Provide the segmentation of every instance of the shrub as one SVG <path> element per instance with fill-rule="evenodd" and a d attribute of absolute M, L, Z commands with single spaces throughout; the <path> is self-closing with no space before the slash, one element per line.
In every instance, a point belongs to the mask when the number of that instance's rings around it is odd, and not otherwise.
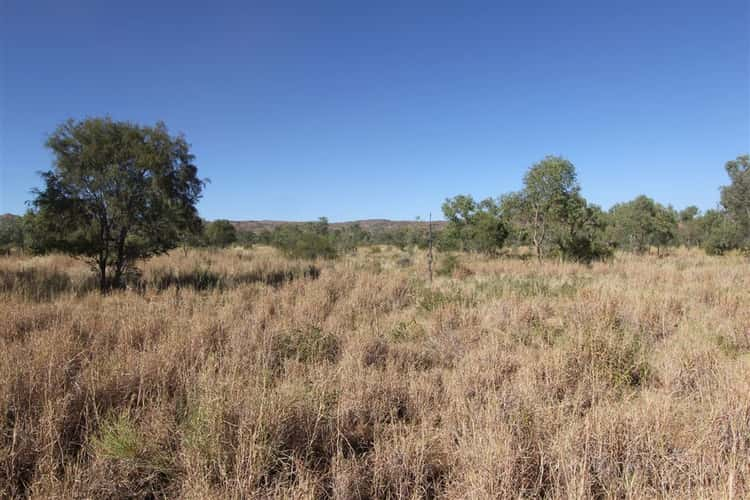
<path fill-rule="evenodd" d="M 282 250 L 287 257 L 299 259 L 314 259 L 318 258 L 329 259 L 333 259 L 338 255 L 335 247 L 328 237 L 309 232 L 299 232 L 277 242 L 276 246 Z"/>
<path fill-rule="evenodd" d="M 234 226 L 230 221 L 221 219 L 208 223 L 205 227 L 204 236 L 208 245 L 218 247 L 226 247 L 236 242 L 238 238 L 237 232 Z"/>
<path fill-rule="evenodd" d="M 162 497 L 167 493 L 169 483 L 173 477 L 173 466 L 168 454 L 155 443 L 139 432 L 138 425 L 126 411 L 105 421 L 96 437 L 92 440 L 92 453 L 101 475 L 100 480 L 85 486 L 95 497 Z"/>

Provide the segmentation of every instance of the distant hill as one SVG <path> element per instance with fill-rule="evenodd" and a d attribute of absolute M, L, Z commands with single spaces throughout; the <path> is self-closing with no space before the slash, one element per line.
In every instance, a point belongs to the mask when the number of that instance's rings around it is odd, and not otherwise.
<path fill-rule="evenodd" d="M 381 219 L 367 219 L 342 222 L 333 222 L 328 225 L 333 229 L 342 228 L 357 224 L 364 230 L 369 232 L 390 231 L 401 228 L 410 227 L 427 227 L 428 221 L 412 221 Z M 244 221 L 230 221 L 238 231 L 248 231 L 259 232 L 265 230 L 271 231 L 277 227 L 289 224 L 303 224 L 304 222 L 281 221 L 275 220 L 246 220 Z M 443 228 L 448 223 L 445 221 L 432 221 L 433 229 L 437 231 Z M 0 220 L 7 220 L 18 219 L 20 216 L 13 214 L 8 213 L 0 215 Z"/>
<path fill-rule="evenodd" d="M 342 228 L 357 224 L 364 230 L 369 232 L 388 231 L 408 227 L 427 227 L 428 221 L 411 221 L 380 219 L 367 219 L 365 220 L 360 220 L 341 222 L 333 222 L 328 225 L 333 229 Z M 301 224 L 304 222 L 275 221 L 269 220 L 248 220 L 246 221 L 230 221 L 238 231 L 248 231 L 259 232 L 265 230 L 271 231 L 277 227 L 289 224 Z M 433 221 L 433 229 L 440 230 L 446 225 L 446 221 Z"/>
<path fill-rule="evenodd" d="M 13 214 L 10 213 L 0 214 L 0 223 L 10 223 L 14 221 L 20 220 L 20 216 Z"/>

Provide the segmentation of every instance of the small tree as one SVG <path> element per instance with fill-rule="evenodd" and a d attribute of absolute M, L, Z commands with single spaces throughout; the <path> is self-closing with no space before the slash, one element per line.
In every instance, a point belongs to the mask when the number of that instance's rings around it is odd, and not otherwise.
<path fill-rule="evenodd" d="M 677 213 L 671 205 L 666 207 L 656 204 L 656 210 L 654 216 L 654 229 L 650 241 L 651 244 L 657 247 L 657 254 L 660 254 L 662 248 L 669 246 L 674 244 L 676 240 L 678 231 Z"/>
<path fill-rule="evenodd" d="M 177 245 L 184 231 L 198 226 L 196 205 L 205 182 L 199 179 L 188 144 L 183 136 L 170 136 L 165 125 L 161 122 L 152 127 L 117 121 L 107 118 L 92 118 L 80 121 L 70 120 L 59 126 L 46 143 L 54 157 L 54 169 L 41 173 L 45 187 L 33 191 L 35 244 L 37 251 L 56 250 L 84 258 L 94 266 L 98 274 L 101 292 L 123 284 L 124 273 L 138 260 L 167 251 Z"/>
<path fill-rule="evenodd" d="M 699 242 L 700 235 L 699 220 L 700 220 L 698 207 L 691 205 L 680 211 L 678 214 L 677 237 L 680 244 L 690 247 L 697 245 Z"/>
<path fill-rule="evenodd" d="M 207 245 L 218 247 L 226 247 L 233 244 L 237 241 L 237 233 L 235 228 L 230 221 L 224 219 L 220 219 L 207 224 L 205 230 L 205 237 Z"/>

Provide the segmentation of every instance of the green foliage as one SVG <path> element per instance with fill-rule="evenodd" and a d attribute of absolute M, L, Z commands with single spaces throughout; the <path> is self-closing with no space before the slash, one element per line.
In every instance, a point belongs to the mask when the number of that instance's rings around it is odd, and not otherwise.
<path fill-rule="evenodd" d="M 701 245 L 708 255 L 722 255 L 728 251 L 739 247 L 742 239 L 740 226 L 735 221 L 722 212 L 715 210 L 709 210 L 702 218 L 701 222 L 702 230 L 702 241 Z"/>
<path fill-rule="evenodd" d="M 337 257 L 337 252 L 330 239 L 320 235 L 305 232 L 289 247 L 285 248 L 286 253 L 291 257 L 297 258 L 310 259 L 320 258 L 331 259 Z"/>
<path fill-rule="evenodd" d="M 333 228 L 323 216 L 316 222 L 296 224 L 291 223 L 278 226 L 272 230 L 264 229 L 256 233 L 248 231 L 238 233 L 238 241 L 243 245 L 256 244 L 270 245 L 282 249 L 290 256 L 302 256 L 303 251 L 302 247 L 316 247 L 320 249 L 313 252 L 316 256 L 327 257 L 354 252 L 358 247 L 373 245 L 387 245 L 394 246 L 402 250 L 427 247 L 427 225 L 418 221 L 413 224 L 406 224 L 388 228 L 364 229 L 357 223 Z M 298 239 L 304 240 L 297 244 Z M 300 246 L 299 252 L 295 247 Z"/>
<path fill-rule="evenodd" d="M 440 247 L 444 249 L 456 249 L 464 251 L 473 251 L 491 255 L 497 253 L 502 247 L 508 235 L 508 229 L 501 216 L 499 207 L 495 201 L 489 198 L 478 203 L 469 195 L 459 195 L 451 199 L 446 199 L 442 206 L 443 213 L 448 222 L 447 227 L 441 232 L 439 240 Z"/>
<path fill-rule="evenodd" d="M 552 227 L 552 235 L 551 239 L 559 256 L 565 260 L 588 263 L 595 260 L 601 260 L 611 256 L 612 251 L 605 239 L 606 217 L 601 208 L 595 205 L 590 205 L 578 194 L 568 199 L 566 208 L 559 220 Z"/>
<path fill-rule="evenodd" d="M 731 184 L 721 188 L 721 202 L 729 217 L 737 228 L 738 234 L 738 244 L 744 246 L 750 246 L 750 155 L 746 154 L 726 163 L 725 168 L 727 173 L 730 178 Z"/>
<path fill-rule="evenodd" d="M 6 253 L 13 249 L 19 249 L 24 247 L 24 237 L 23 218 L 11 215 L 4 215 L 0 217 L 0 253 Z"/>
<path fill-rule="evenodd" d="M 145 448 L 145 444 L 139 435 L 134 424 L 126 414 L 122 414 L 117 417 L 105 422 L 98 436 L 94 439 L 93 444 L 94 451 L 96 455 L 117 460 L 127 460 L 134 461 L 139 459 Z"/>
<path fill-rule="evenodd" d="M 251 247 L 256 244 L 260 242 L 259 236 L 255 233 L 251 231 L 237 231 L 236 236 L 236 242 L 240 245 L 247 248 Z"/>
<path fill-rule="evenodd" d="M 561 157 L 549 156 L 529 168 L 524 178 L 524 187 L 521 191 L 501 197 L 499 210 L 510 220 L 517 242 L 526 242 L 532 245 L 538 258 L 554 253 L 564 259 L 587 262 L 606 257 L 611 253 L 603 237 L 605 219 L 599 207 L 591 205 L 581 196 L 576 172 L 572 163 Z"/>
<path fill-rule="evenodd" d="M 34 213 L 30 222 L 34 250 L 41 252 L 55 250 L 87 258 L 97 270 L 102 292 L 111 286 L 121 286 L 126 272 L 136 261 L 174 248 L 183 238 L 184 234 L 199 226 L 196 207 L 205 183 L 198 178 L 194 158 L 184 137 L 170 137 L 165 124 L 159 123 L 152 127 L 114 121 L 109 118 L 93 118 L 80 121 L 70 120 L 59 126 L 46 143 L 54 157 L 54 169 L 41 173 L 45 188 L 35 190 Z"/>
<path fill-rule="evenodd" d="M 611 208 L 609 214 L 611 224 L 608 237 L 619 247 L 643 253 L 652 246 L 663 247 L 675 242 L 677 233 L 677 213 L 670 207 L 665 207 L 646 196 L 642 195 L 629 202 L 618 204 Z"/>
<path fill-rule="evenodd" d="M 175 472 L 170 452 L 163 445 L 151 439 L 141 431 L 137 422 L 126 412 L 110 417 L 104 421 L 97 436 L 92 441 L 92 453 L 98 461 L 105 463 L 109 473 L 122 478 L 116 488 L 120 495 L 129 498 L 165 498 L 168 484 Z M 109 485 L 105 484 L 90 485 L 96 497 L 112 497 L 112 491 L 107 491 Z"/>
<path fill-rule="evenodd" d="M 269 237 L 270 244 L 280 249 L 290 258 L 311 259 L 319 258 L 332 259 L 338 255 L 328 230 L 327 220 L 325 223 L 320 222 L 301 225 L 287 225 L 276 227 Z"/>
<path fill-rule="evenodd" d="M 97 457 L 131 466 L 140 470 L 145 473 L 168 473 L 171 468 L 169 457 L 153 443 L 140 433 L 136 422 L 126 412 L 108 418 L 103 424 L 98 434 L 93 440 L 92 444 L 93 452 Z"/>
<path fill-rule="evenodd" d="M 373 231 L 369 236 L 368 243 L 372 244 L 389 245 L 394 246 L 402 250 L 415 247 L 422 248 L 426 248 L 428 244 L 427 228 L 425 224 L 418 225 L 414 225 L 397 227 L 390 229 L 381 229 Z"/>
<path fill-rule="evenodd" d="M 694 246 L 699 244 L 701 239 L 701 219 L 698 207 L 694 206 L 689 206 L 678 213 L 677 238 L 678 243 L 690 247 Z"/>
<path fill-rule="evenodd" d="M 370 234 L 363 230 L 359 224 L 353 224 L 340 229 L 338 229 L 333 232 L 333 238 L 334 244 L 339 251 L 345 253 L 353 252 L 357 247 L 366 244 L 370 241 Z"/>
<path fill-rule="evenodd" d="M 524 177 L 524 188 L 519 192 L 507 196 L 503 202 L 515 225 L 532 244 L 539 259 L 548 251 L 555 225 L 567 219 L 571 208 L 571 199 L 578 196 L 580 189 L 573 164 L 564 158 L 552 156 L 546 158 L 530 167 Z"/>
<path fill-rule="evenodd" d="M 230 221 L 224 219 L 221 219 L 208 223 L 205 228 L 205 238 L 207 245 L 215 247 L 226 247 L 233 244 L 237 241 L 237 231 Z"/>

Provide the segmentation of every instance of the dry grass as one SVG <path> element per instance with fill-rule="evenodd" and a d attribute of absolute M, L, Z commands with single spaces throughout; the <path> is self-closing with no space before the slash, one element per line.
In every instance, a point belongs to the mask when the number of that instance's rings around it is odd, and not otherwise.
<path fill-rule="evenodd" d="M 424 281 L 425 255 L 366 250 L 334 262 L 287 262 L 267 248 L 248 250 L 178 253 L 152 260 L 130 290 L 101 297 L 94 292 L 87 268 L 63 256 L 0 259 L 0 497 L 361 498 L 747 498 L 750 494 L 750 269 L 740 257 L 715 258 L 683 251 L 667 258 L 621 255 L 610 263 L 586 266 L 460 256 L 459 271 L 438 277 L 431 289 Z"/>

